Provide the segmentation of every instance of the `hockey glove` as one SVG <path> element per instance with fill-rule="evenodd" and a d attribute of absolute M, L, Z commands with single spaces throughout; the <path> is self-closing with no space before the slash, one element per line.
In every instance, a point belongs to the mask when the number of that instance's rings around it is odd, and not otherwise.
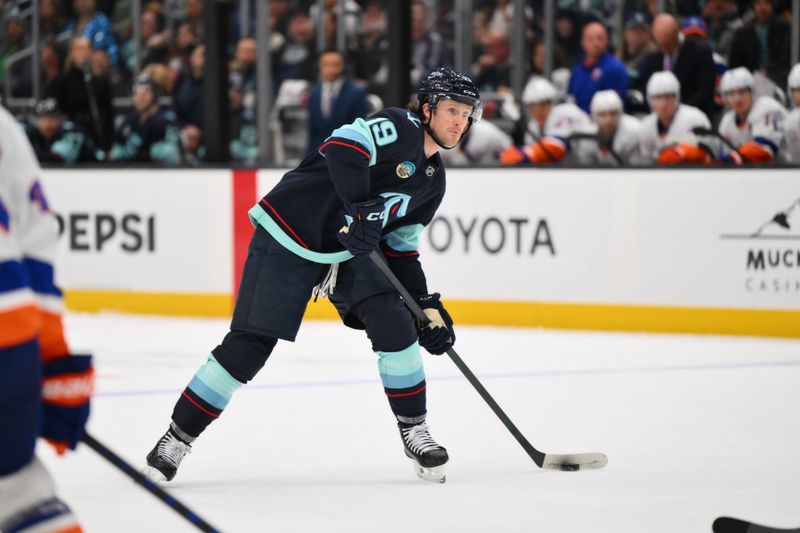
<path fill-rule="evenodd" d="M 338 234 L 338 240 L 353 256 L 360 257 L 367 256 L 379 245 L 383 227 L 385 203 L 381 197 L 363 202 L 348 204 L 345 211 L 352 219 L 350 225 L 342 228 Z"/>
<path fill-rule="evenodd" d="M 419 344 L 425 348 L 428 352 L 434 355 L 440 355 L 444 353 L 454 345 L 455 339 L 455 334 L 453 328 L 453 321 L 441 302 L 439 293 L 422 296 L 417 298 L 418 303 L 430 321 L 428 325 L 424 327 L 418 324 Z"/>
<path fill-rule="evenodd" d="M 45 362 L 43 366 L 43 384 L 42 388 L 43 420 L 42 436 L 55 447 L 60 456 L 68 449 L 74 449 L 82 438 L 84 433 L 84 427 L 89 416 L 90 402 L 94 384 L 94 374 L 91 355 L 73 355 Z"/>

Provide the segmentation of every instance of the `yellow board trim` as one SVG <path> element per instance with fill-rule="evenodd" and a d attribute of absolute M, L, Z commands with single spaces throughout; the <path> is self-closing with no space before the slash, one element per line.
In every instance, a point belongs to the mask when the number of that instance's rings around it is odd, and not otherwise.
<path fill-rule="evenodd" d="M 590 304 L 535 302 L 513 302 L 448 300 L 445 305 L 456 323 L 461 324 L 641 332 L 744 335 L 800 338 L 800 310 L 771 310 L 751 309 Z M 233 306 L 233 297 L 227 294 L 212 294 L 65 290 L 65 303 L 69 310 L 94 312 L 105 310 L 146 314 L 229 317 Z M 324 300 L 309 304 L 305 319 L 337 320 L 338 316 L 334 307 Z"/>

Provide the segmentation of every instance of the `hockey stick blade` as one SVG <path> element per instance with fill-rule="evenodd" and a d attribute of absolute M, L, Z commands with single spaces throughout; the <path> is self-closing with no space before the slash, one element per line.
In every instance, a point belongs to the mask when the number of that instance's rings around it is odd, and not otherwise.
<path fill-rule="evenodd" d="M 714 522 L 712 528 L 715 533 L 800 533 L 800 528 L 792 529 L 780 529 L 757 525 L 750 522 L 728 517 L 719 517 Z"/>
<path fill-rule="evenodd" d="M 598 469 L 604 467 L 607 463 L 607 458 L 603 453 L 565 454 L 560 455 L 546 454 L 535 448 L 524 436 L 452 347 L 446 353 L 468 381 L 484 400 L 490 408 L 526 452 L 536 465 L 542 468 L 555 469 L 565 471 L 577 471 L 583 469 Z M 378 251 L 372 251 L 369 256 L 372 261 L 386 277 L 403 299 L 406 305 L 423 327 L 431 323 L 424 312 L 402 283 L 393 272 Z"/>
<path fill-rule="evenodd" d="M 575 471 L 589 469 L 599 469 L 605 467 L 608 461 L 606 455 L 602 453 L 582 453 L 578 454 L 546 454 L 541 468 L 546 469 L 566 471 Z"/>

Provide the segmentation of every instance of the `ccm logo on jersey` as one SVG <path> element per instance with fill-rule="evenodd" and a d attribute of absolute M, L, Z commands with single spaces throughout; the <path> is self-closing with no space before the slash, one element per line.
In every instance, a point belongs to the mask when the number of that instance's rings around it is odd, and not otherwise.
<path fill-rule="evenodd" d="M 369 221 L 385 220 L 385 212 L 382 212 L 378 213 L 371 213 L 365 218 Z"/>

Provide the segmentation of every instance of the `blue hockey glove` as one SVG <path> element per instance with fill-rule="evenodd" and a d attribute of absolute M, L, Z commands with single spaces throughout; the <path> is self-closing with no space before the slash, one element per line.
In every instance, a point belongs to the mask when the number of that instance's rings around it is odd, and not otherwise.
<path fill-rule="evenodd" d="M 43 367 L 43 383 L 42 387 L 43 417 L 42 437 L 55 447 L 60 456 L 68 449 L 74 449 L 83 436 L 85 425 L 89 415 L 90 401 L 94 384 L 94 374 L 91 355 L 73 355 L 44 362 Z"/>
<path fill-rule="evenodd" d="M 424 327 L 418 326 L 419 344 L 425 348 L 428 352 L 434 355 L 440 355 L 444 353 L 453 346 L 456 338 L 453 328 L 453 321 L 441 302 L 439 293 L 428 294 L 417 298 L 418 303 L 431 323 Z"/>
<path fill-rule="evenodd" d="M 343 227 L 337 235 L 340 242 L 353 256 L 360 257 L 366 256 L 376 248 L 380 242 L 383 226 L 385 202 L 381 197 L 363 202 L 353 203 L 346 206 L 346 213 L 353 219 L 349 226 Z"/>

